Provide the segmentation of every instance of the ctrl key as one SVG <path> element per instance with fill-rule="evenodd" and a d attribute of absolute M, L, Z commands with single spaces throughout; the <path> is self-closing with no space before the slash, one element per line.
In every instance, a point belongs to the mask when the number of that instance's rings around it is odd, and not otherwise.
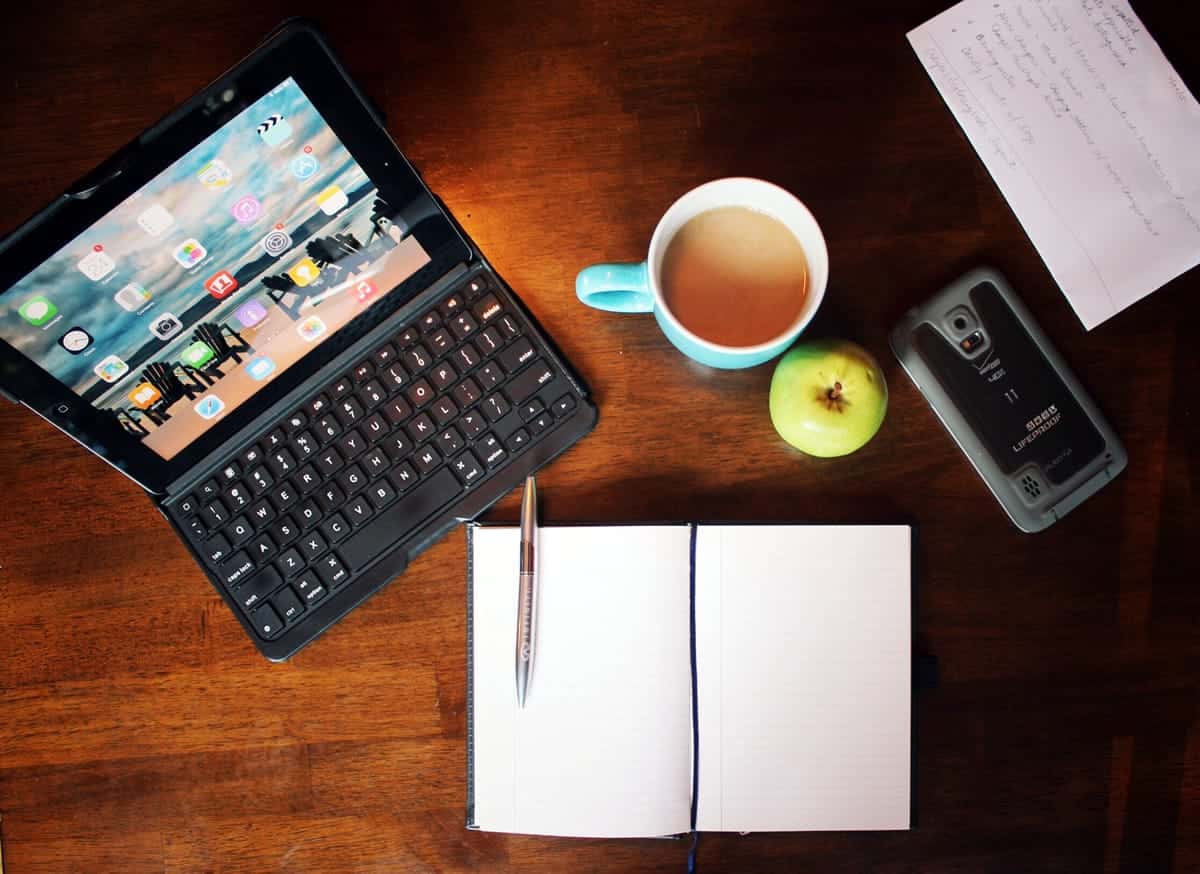
<path fill-rule="evenodd" d="M 271 639 L 279 635 L 282 631 L 284 626 L 278 615 L 270 605 L 265 605 L 253 614 L 252 619 L 257 633 L 264 639 Z"/>

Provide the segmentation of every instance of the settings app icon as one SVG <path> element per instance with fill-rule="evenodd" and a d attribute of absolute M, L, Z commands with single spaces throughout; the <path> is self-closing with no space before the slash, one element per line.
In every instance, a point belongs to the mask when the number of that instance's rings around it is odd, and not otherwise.
<path fill-rule="evenodd" d="M 261 240 L 262 247 L 267 254 L 273 257 L 278 257 L 288 250 L 292 245 L 292 240 L 289 234 L 278 225 Z"/>

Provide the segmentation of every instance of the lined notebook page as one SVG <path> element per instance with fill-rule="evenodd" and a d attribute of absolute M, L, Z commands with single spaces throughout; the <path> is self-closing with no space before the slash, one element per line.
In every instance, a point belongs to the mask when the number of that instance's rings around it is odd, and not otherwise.
<path fill-rule="evenodd" d="M 519 535 L 517 528 L 476 528 L 473 533 L 475 821 L 482 830 L 572 836 L 656 836 L 687 831 L 690 823 L 691 723 L 689 596 L 689 529 L 685 527 L 543 527 L 538 542 L 539 593 L 535 663 L 525 709 L 516 708 L 514 673 Z"/>
<path fill-rule="evenodd" d="M 717 831 L 872 830 L 908 829 L 910 805 L 910 693 L 911 629 L 910 528 L 902 526 L 701 526 L 698 534 L 696 592 L 699 736 L 699 830 Z"/>

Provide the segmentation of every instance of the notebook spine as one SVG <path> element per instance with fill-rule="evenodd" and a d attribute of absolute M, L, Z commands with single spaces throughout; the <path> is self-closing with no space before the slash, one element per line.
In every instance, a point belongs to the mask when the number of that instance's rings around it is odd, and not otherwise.
<path fill-rule="evenodd" d="M 473 650 L 473 628 L 474 546 L 473 539 L 478 523 L 471 522 L 466 525 L 467 548 L 466 593 L 466 737 L 467 773 L 466 829 L 478 829 L 475 819 L 475 758 L 473 682 L 474 659 Z"/>

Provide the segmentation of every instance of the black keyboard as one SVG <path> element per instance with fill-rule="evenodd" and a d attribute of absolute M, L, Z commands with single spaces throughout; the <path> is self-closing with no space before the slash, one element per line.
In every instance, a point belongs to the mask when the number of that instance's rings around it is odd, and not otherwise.
<path fill-rule="evenodd" d="M 168 508 L 204 564 L 259 638 L 259 647 L 274 658 L 294 652 L 362 598 L 323 614 L 323 606 L 411 533 L 470 492 L 498 479 L 511 480 L 496 495 L 514 486 L 531 466 L 515 463 L 545 441 L 587 401 L 527 318 L 496 284 L 481 275 L 472 278 L 377 347 L 348 372 L 329 381 L 252 444 L 226 460 L 192 492 Z M 594 408 L 582 424 L 557 451 L 579 438 L 595 423 Z M 291 641 L 284 647 L 265 645 L 285 635 Z"/>

